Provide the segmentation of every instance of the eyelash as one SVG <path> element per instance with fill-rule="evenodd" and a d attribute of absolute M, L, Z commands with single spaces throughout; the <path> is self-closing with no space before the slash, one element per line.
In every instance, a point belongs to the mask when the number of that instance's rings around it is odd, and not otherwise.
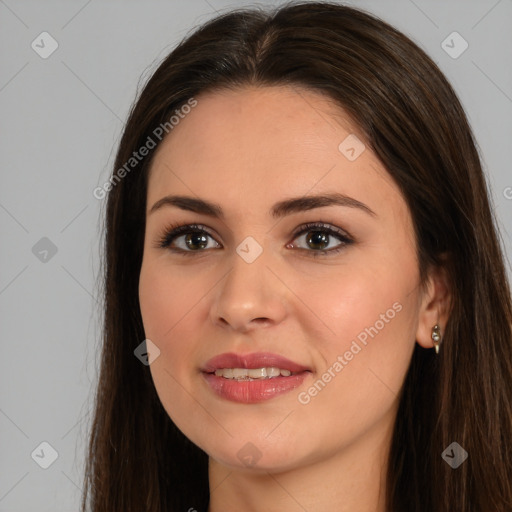
<path fill-rule="evenodd" d="M 172 252 L 186 256 L 192 256 L 198 253 L 204 252 L 206 250 L 198 250 L 192 251 L 169 247 L 174 240 L 181 235 L 193 233 L 198 234 L 206 233 L 209 237 L 214 238 L 205 226 L 197 224 L 189 224 L 185 225 L 175 224 L 170 224 L 164 229 L 164 233 L 157 241 L 155 248 L 166 248 Z M 298 249 L 309 253 L 314 257 L 336 254 L 345 248 L 345 247 L 354 243 L 353 238 L 345 233 L 337 230 L 322 222 L 316 222 L 314 223 L 308 223 L 301 226 L 293 233 L 293 240 L 302 235 L 311 231 L 318 231 L 326 233 L 339 239 L 342 243 L 337 247 L 333 249 L 323 250 L 311 250 L 300 248 Z"/>

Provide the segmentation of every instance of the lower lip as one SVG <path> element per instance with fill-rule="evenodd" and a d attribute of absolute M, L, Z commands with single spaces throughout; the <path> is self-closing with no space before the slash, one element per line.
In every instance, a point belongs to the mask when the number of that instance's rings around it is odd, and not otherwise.
<path fill-rule="evenodd" d="M 211 374 L 203 373 L 205 379 L 215 393 L 228 400 L 240 403 L 256 403 L 266 401 L 288 392 L 301 385 L 310 372 L 306 371 L 285 377 L 283 376 L 266 379 L 247 381 L 238 381 L 234 379 L 228 379 Z"/>

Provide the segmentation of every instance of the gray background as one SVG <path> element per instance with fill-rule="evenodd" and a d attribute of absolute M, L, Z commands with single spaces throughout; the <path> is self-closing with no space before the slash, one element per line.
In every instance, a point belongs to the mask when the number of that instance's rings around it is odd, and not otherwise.
<path fill-rule="evenodd" d="M 217 0 L 169 1 L 44 1 L 0 0 L 0 160 L 1 164 L 0 219 L 2 246 L 0 265 L 0 300 L 2 357 L 0 375 L 0 512 L 78 511 L 85 449 L 98 362 L 101 330 L 99 304 L 100 221 L 106 201 L 95 199 L 91 191 L 107 181 L 124 121 L 141 77 L 146 77 L 175 44 L 194 27 L 228 8 L 254 3 Z M 370 10 L 406 33 L 434 58 L 458 92 L 474 130 L 488 176 L 507 254 L 512 254 L 512 174 L 510 168 L 512 152 L 512 0 L 486 1 L 347 1 Z M 44 60 L 30 46 L 44 30 L 50 33 L 60 46 L 53 54 Z M 470 44 L 467 50 L 454 60 L 440 45 L 455 30 Z M 38 464 L 51 461 L 51 449 L 40 443 L 47 441 L 59 456 L 46 470 Z M 42 253 L 51 245 L 57 252 Z M 449 44 L 460 50 L 459 40 Z M 263 5 L 280 2 L 258 2 Z"/>

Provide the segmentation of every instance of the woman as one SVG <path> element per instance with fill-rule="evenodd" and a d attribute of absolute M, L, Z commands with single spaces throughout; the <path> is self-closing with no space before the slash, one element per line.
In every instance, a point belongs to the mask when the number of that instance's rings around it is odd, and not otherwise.
<path fill-rule="evenodd" d="M 163 62 L 144 87 L 129 116 L 110 183 L 106 216 L 104 345 L 83 501 L 92 511 L 297 510 L 467 512 L 512 511 L 512 310 L 509 286 L 485 182 L 469 123 L 453 90 L 432 60 L 408 38 L 372 15 L 343 5 L 310 2 L 290 4 L 272 11 L 240 10 L 217 17 L 191 34 Z"/>

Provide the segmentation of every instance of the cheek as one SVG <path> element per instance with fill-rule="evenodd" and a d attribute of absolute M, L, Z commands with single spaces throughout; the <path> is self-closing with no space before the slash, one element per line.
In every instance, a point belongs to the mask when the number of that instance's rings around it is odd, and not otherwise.
<path fill-rule="evenodd" d="M 196 359 L 197 346 L 190 342 L 197 337 L 199 325 L 206 319 L 199 320 L 201 299 L 207 289 L 204 279 L 191 279 L 176 269 L 172 272 L 159 262 L 153 262 L 142 266 L 139 284 L 139 298 L 145 336 L 153 342 L 160 350 L 160 356 L 149 366 L 158 392 L 163 392 L 168 396 L 176 396 L 181 395 L 179 385 L 187 386 L 190 378 L 190 363 Z"/>
<path fill-rule="evenodd" d="M 203 437 L 196 425 L 204 425 L 204 411 L 186 390 L 190 389 L 194 375 L 190 370 L 190 362 L 195 360 L 197 347 L 189 341 L 198 337 L 198 324 L 197 316 L 200 309 L 200 300 L 208 288 L 201 279 L 192 279 L 179 272 L 166 272 L 165 265 L 156 262 L 146 263 L 142 266 L 139 283 L 139 299 L 145 334 L 160 349 L 160 354 L 149 367 L 156 391 L 162 405 L 173 422 L 188 435 L 192 432 L 197 433 L 191 437 L 199 446 Z"/>
<path fill-rule="evenodd" d="M 370 261 L 359 257 L 359 261 L 350 262 L 335 271 L 331 269 L 322 269 L 310 275 L 309 280 L 297 281 L 294 291 L 307 303 L 312 314 L 308 315 L 309 319 L 323 325 L 323 335 L 316 341 L 329 350 L 348 348 L 352 340 L 357 338 L 362 344 L 376 336 L 386 339 L 390 342 L 404 338 L 405 328 L 411 322 L 410 315 L 414 315 L 415 290 L 410 288 L 416 279 L 415 266 L 406 261 L 399 262 L 395 268 L 375 263 L 376 258 Z M 396 332 L 401 332 L 402 336 L 396 336 Z"/>
<path fill-rule="evenodd" d="M 178 267 L 171 269 L 162 261 L 155 259 L 142 264 L 139 283 L 139 298 L 142 317 L 146 336 L 164 341 L 168 339 L 177 331 L 181 331 L 188 326 L 187 317 L 195 314 L 201 301 L 209 287 L 207 277 L 183 271 Z M 193 321 L 197 327 L 196 320 Z"/>
<path fill-rule="evenodd" d="M 317 340 L 317 345 L 322 361 L 314 380 L 301 397 L 301 403 L 320 411 L 329 409 L 333 419 L 332 431 L 340 430 L 355 435 L 371 425 L 389 411 L 398 397 L 412 355 L 417 319 L 417 303 L 418 295 L 412 284 L 417 278 L 414 258 L 397 261 L 376 264 L 376 258 L 369 262 L 361 258 L 357 264 L 347 266 L 347 270 L 340 273 L 322 290 L 320 283 L 308 295 L 309 304 L 319 312 L 323 321 L 329 328 L 329 334 Z"/>

